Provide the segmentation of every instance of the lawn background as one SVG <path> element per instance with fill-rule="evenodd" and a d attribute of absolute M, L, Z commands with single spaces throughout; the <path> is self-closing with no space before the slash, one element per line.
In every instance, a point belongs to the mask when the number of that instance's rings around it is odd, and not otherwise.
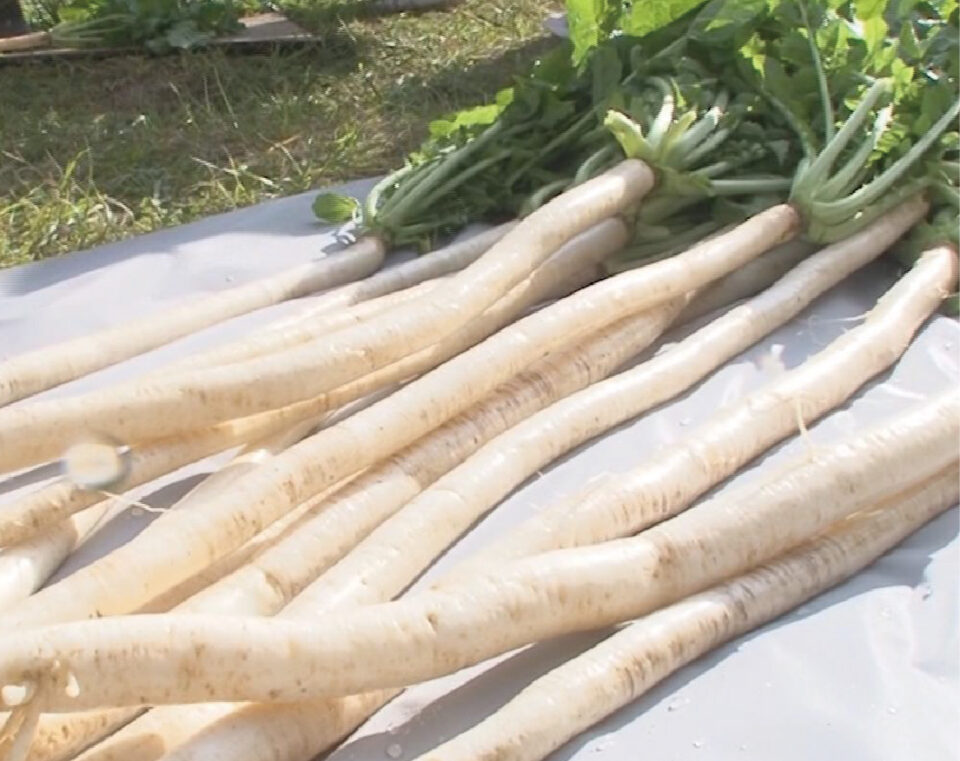
<path fill-rule="evenodd" d="M 447 10 L 363 18 L 349 12 L 307 6 L 289 9 L 291 17 L 324 37 L 320 44 L 248 55 L 199 51 L 156 58 L 142 56 L 0 65 L 0 266 L 9 266 L 115 240 L 261 201 L 395 168 L 424 135 L 427 122 L 443 113 L 487 99 L 551 45 L 542 20 L 560 4 L 527 0 L 464 0 Z"/>

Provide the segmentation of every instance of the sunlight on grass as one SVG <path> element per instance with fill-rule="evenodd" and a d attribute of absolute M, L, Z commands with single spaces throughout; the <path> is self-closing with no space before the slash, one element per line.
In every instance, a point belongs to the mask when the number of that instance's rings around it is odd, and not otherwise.
<path fill-rule="evenodd" d="M 305 48 L 244 56 L 210 52 L 151 58 L 138 56 L 0 67 L 0 265 L 11 265 L 130 236 L 234 208 L 389 169 L 424 136 L 427 120 L 489 96 L 550 44 L 541 25 L 551 6 L 530 0 L 509 3 L 467 0 L 448 11 L 351 20 L 332 18 L 330 7 L 300 6 L 289 11 L 303 23 L 325 30 L 324 43 Z"/>

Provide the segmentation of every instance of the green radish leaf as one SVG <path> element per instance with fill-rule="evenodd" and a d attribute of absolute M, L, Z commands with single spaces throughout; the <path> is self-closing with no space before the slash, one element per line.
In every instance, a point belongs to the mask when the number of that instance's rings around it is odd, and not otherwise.
<path fill-rule="evenodd" d="M 183 20 L 173 25 L 164 36 L 166 43 L 172 48 L 185 50 L 200 46 L 209 42 L 211 38 L 209 34 L 200 31 L 195 22 L 191 20 Z"/>
<path fill-rule="evenodd" d="M 573 62 L 578 65 L 585 61 L 588 53 L 609 37 L 621 10 L 621 0 L 566 0 L 567 21 L 570 39 L 573 45 Z"/>
<path fill-rule="evenodd" d="M 547 93 L 544 97 L 540 124 L 545 127 L 553 127 L 561 123 L 574 113 L 575 107 L 573 103 L 559 98 L 551 93 Z"/>
<path fill-rule="evenodd" d="M 886 38 L 888 30 L 887 24 L 881 16 L 875 16 L 862 20 L 862 26 L 868 54 L 871 57 L 875 56 L 880 49 Z"/>
<path fill-rule="evenodd" d="M 624 115 L 617 112 L 610 111 L 604 121 L 604 126 L 610 130 L 620 145 L 627 158 L 639 158 L 645 160 L 653 159 L 653 153 L 649 145 L 643 136 L 640 126 Z"/>
<path fill-rule="evenodd" d="M 322 221 L 332 224 L 341 224 L 353 220 L 360 206 L 359 201 L 353 197 L 332 193 L 324 193 L 318 195 L 313 202 L 312 209 L 315 216 Z"/>
<path fill-rule="evenodd" d="M 704 4 L 704 0 L 649 0 L 645 2 L 641 0 L 633 3 L 620 19 L 620 27 L 625 34 L 635 37 L 641 37 L 668 25 L 696 7 Z"/>
<path fill-rule="evenodd" d="M 598 106 L 602 107 L 604 103 L 619 87 L 623 72 L 623 67 L 618 52 L 608 45 L 597 49 L 591 59 L 593 102 Z"/>
<path fill-rule="evenodd" d="M 484 105 L 461 111 L 457 113 L 451 118 L 435 120 L 428 125 L 428 129 L 430 136 L 437 139 L 450 137 L 464 127 L 485 126 L 493 123 L 505 107 L 497 103 Z"/>
<path fill-rule="evenodd" d="M 732 44 L 736 40 L 743 40 L 759 18 L 767 8 L 769 0 L 720 0 L 707 4 L 699 13 L 689 32 L 690 38 L 715 46 Z"/>
<path fill-rule="evenodd" d="M 899 40 L 900 53 L 913 61 L 923 58 L 923 51 L 920 43 L 912 24 L 907 24 L 902 25 Z"/>
<path fill-rule="evenodd" d="M 856 0 L 855 5 L 855 13 L 858 18 L 863 21 L 882 18 L 887 6 L 886 0 Z"/>

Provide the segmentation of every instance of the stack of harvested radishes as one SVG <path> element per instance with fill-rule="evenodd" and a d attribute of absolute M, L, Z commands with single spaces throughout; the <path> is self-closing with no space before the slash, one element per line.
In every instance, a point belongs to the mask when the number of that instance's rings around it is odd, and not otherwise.
<path fill-rule="evenodd" d="M 473 728 L 425 754 L 430 759 L 539 759 L 699 655 L 793 607 L 856 572 L 958 500 L 960 392 L 954 390 L 833 446 L 820 446 L 741 487 L 696 501 L 759 456 L 843 404 L 897 362 L 919 329 L 957 288 L 956 4 L 770 2 L 753 5 L 713 1 L 654 29 L 615 2 L 595 19 L 573 1 L 572 40 L 490 105 L 437 122 L 426 145 L 363 202 L 324 194 L 315 206 L 327 219 L 354 219 L 359 240 L 341 253 L 103 333 L 11 358 L 0 365 L 0 470 L 11 472 L 59 459 L 63 474 L 0 506 L 0 696 L 6 713 L 0 744 L 3 759 L 308 761 L 351 732 L 402 688 L 560 634 L 632 623 L 540 679 Z M 526 479 L 579 446 L 680 395 L 798 315 L 818 297 L 891 249 L 910 266 L 862 320 L 808 360 L 692 425 L 683 437 L 622 473 L 584 480 L 582 490 L 541 510 L 424 589 L 403 593 L 437 558 Z M 116 505 L 117 495 L 214 454 L 236 455 L 130 541 L 44 589 L 45 581 Z M 51 401 L 29 396 L 240 314 L 321 291 L 293 316 L 134 380 Z M 477 218 L 502 223 L 479 235 L 381 271 L 387 246 L 429 240 Z M 696 320 L 699 326 L 652 353 L 663 333 Z"/>

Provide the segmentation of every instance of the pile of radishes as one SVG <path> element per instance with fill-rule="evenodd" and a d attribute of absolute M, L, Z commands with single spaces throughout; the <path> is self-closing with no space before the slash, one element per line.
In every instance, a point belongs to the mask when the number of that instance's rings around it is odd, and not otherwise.
<path fill-rule="evenodd" d="M 422 155 L 378 186 L 359 214 L 361 238 L 341 253 L 108 331 L 12 358 L 0 363 L 0 469 L 10 473 L 59 459 L 63 474 L 0 505 L 0 700 L 6 713 L 0 743 L 2 759 L 308 761 L 337 743 L 403 688 L 560 634 L 631 622 L 600 644 L 528 686 L 500 710 L 424 756 L 431 759 L 539 759 L 699 655 L 803 602 L 856 572 L 958 500 L 960 391 L 946 393 L 831 447 L 817 447 L 742 488 L 699 499 L 779 442 L 800 434 L 896 364 L 918 331 L 957 287 L 957 249 L 929 223 L 952 202 L 942 171 L 953 155 L 937 141 L 957 117 L 955 104 L 930 125 L 929 138 L 877 158 L 881 123 L 861 146 L 850 141 L 894 85 L 869 83 L 843 120 L 831 113 L 824 145 L 800 161 L 782 199 L 778 177 L 714 179 L 682 174 L 758 115 L 724 126 L 721 105 L 747 101 L 735 91 L 692 117 L 678 112 L 686 84 L 661 88 L 659 72 L 647 92 L 661 93 L 648 125 L 643 107 L 590 111 L 558 126 L 554 143 L 581 147 L 586 157 L 564 185 L 536 173 L 539 159 L 522 155 L 520 164 L 547 184 L 516 211 L 520 218 L 403 264 L 385 263 L 385 244 L 414 237 L 425 202 L 449 204 L 497 160 L 472 161 L 510 135 L 526 135 L 507 110 L 477 136 L 449 133 L 460 146 Z M 433 562 L 518 486 L 562 455 L 681 395 L 906 237 L 923 251 L 860 322 L 808 360 L 692 425 L 683 438 L 615 476 L 585 478 L 580 491 L 543 509 L 421 591 L 403 593 Z M 218 452 L 233 457 L 130 541 L 49 587 L 44 582 L 116 505 L 116 496 Z M 29 396 L 240 314 L 323 290 L 293 316 L 137 379 L 48 401 Z M 710 206 L 712 216 L 684 250 L 660 233 Z M 667 330 L 700 319 L 700 327 L 636 362 Z M 938 150 L 935 176 L 922 163 Z M 719 200 L 736 196 L 736 216 Z M 717 1 L 700 13 L 717 18 Z"/>

